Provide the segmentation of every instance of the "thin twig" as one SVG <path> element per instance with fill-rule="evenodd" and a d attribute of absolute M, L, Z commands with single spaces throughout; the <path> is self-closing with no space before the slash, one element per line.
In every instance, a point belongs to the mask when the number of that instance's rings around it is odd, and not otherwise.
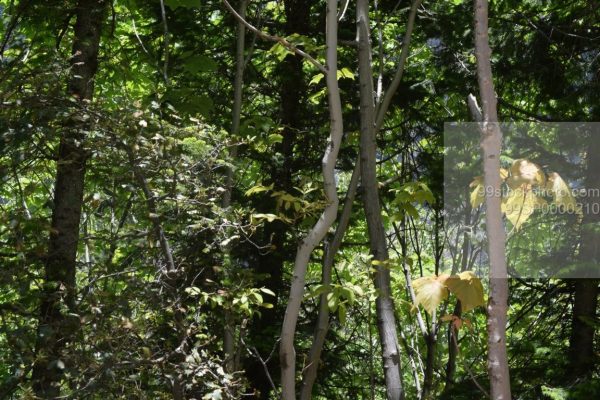
<path fill-rule="evenodd" d="M 164 34 L 164 40 L 163 44 L 164 50 L 164 58 L 163 75 L 166 83 L 168 84 L 169 81 L 168 76 L 169 52 L 169 34 L 167 21 L 166 16 L 166 12 L 164 2 L 164 0 L 160 0 L 161 14 L 163 24 Z"/>
<path fill-rule="evenodd" d="M 233 16 L 237 20 L 245 25 L 247 29 L 248 29 L 263 39 L 275 42 L 280 44 L 295 54 L 300 56 L 306 59 L 325 75 L 328 73 L 327 68 L 317 60 L 288 41 L 285 38 L 268 34 L 258 29 L 249 23 L 241 16 L 236 11 L 227 0 L 222 0 L 224 5 Z"/>

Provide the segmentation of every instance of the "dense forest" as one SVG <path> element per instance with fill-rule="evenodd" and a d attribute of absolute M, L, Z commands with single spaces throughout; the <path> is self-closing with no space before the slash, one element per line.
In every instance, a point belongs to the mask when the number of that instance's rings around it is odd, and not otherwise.
<path fill-rule="evenodd" d="M 600 320 L 597 314 L 600 277 L 600 123 L 600 5 L 597 1 L 568 0 L 271 0 L 0 0 L 0 399 L 495 399 L 600 399 Z"/>

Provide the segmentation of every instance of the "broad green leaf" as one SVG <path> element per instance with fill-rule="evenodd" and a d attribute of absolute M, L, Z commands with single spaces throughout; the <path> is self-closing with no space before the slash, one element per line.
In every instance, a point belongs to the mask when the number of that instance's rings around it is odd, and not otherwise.
<path fill-rule="evenodd" d="M 323 73 L 319 73 L 313 77 L 309 83 L 309 85 L 317 84 L 324 78 L 324 74 Z"/>
<path fill-rule="evenodd" d="M 262 192 L 269 191 L 273 189 L 274 185 L 273 184 L 268 186 L 258 185 L 254 186 L 246 191 L 244 195 L 249 196 L 253 194 Z"/>
<path fill-rule="evenodd" d="M 447 299 L 448 295 L 448 290 L 445 284 L 445 282 L 449 275 L 443 274 L 439 276 L 428 276 L 419 278 L 413 281 L 413 286 L 415 293 L 415 298 L 416 306 L 420 304 L 429 314 L 433 314 L 435 310 L 443 300 Z"/>
<path fill-rule="evenodd" d="M 338 317 L 341 325 L 345 325 L 346 321 L 347 311 L 346 307 L 342 304 L 340 304 L 338 308 Z"/>
<path fill-rule="evenodd" d="M 190 57 L 184 61 L 184 68 L 188 71 L 193 74 L 197 73 L 212 72 L 216 71 L 218 66 L 216 62 L 210 58 L 206 56 L 202 55 L 195 55 Z"/>
<path fill-rule="evenodd" d="M 354 75 L 352 71 L 347 68 L 342 68 L 342 69 L 337 71 L 337 79 L 345 78 L 354 79 Z"/>
<path fill-rule="evenodd" d="M 447 288 L 461 301 L 462 309 L 465 313 L 466 312 L 476 307 L 484 305 L 483 286 L 480 279 L 471 271 L 466 271 L 456 275 L 451 276 L 445 281 Z"/>
<path fill-rule="evenodd" d="M 336 295 L 336 294 L 332 292 L 327 295 L 328 309 L 329 307 L 330 311 L 336 311 L 337 308 L 339 303 L 339 299 Z"/>
<path fill-rule="evenodd" d="M 283 137 L 282 135 L 277 133 L 273 133 L 268 136 L 267 141 L 270 144 L 281 143 L 283 139 Z"/>
<path fill-rule="evenodd" d="M 287 56 L 291 54 L 295 54 L 292 51 L 288 50 L 288 48 L 281 44 L 282 43 L 277 42 L 270 48 L 269 52 L 273 53 L 277 58 L 280 63 Z"/>
<path fill-rule="evenodd" d="M 325 284 L 321 285 L 318 285 L 312 292 L 312 296 L 315 297 L 320 295 L 324 293 L 328 293 L 332 290 L 331 285 Z"/>

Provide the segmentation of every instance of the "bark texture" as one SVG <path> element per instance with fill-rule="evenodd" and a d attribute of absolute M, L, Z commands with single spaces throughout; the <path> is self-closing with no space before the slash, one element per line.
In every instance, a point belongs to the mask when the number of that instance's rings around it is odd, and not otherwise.
<path fill-rule="evenodd" d="M 598 280 L 585 277 L 587 271 L 581 271 L 581 278 L 575 280 L 575 284 L 572 325 L 569 350 L 569 371 L 568 376 L 573 380 L 588 376 L 592 373 L 596 360 L 594 345 L 595 327 L 589 322 L 595 320 L 598 303 Z M 586 270 L 597 269 L 600 261 L 600 234 L 596 225 L 600 222 L 600 215 L 594 212 L 600 203 L 600 198 L 594 195 L 595 191 L 600 189 L 600 141 L 598 137 L 598 132 L 590 132 L 589 141 L 587 152 L 585 185 L 588 195 L 584 197 L 581 246 L 579 257 L 582 264 L 586 266 Z"/>
<path fill-rule="evenodd" d="M 269 174 L 275 191 L 282 191 L 297 195 L 293 177 L 300 167 L 301 157 L 295 156 L 299 138 L 307 135 L 299 133 L 306 129 L 305 99 L 307 91 L 305 87 L 305 74 L 303 70 L 303 57 L 299 55 L 288 55 L 278 67 L 278 75 L 282 77 L 279 83 L 280 105 L 279 116 L 282 128 L 282 141 L 275 146 L 275 154 Z M 264 232 L 264 242 L 271 245 L 272 250 L 257 257 L 257 270 L 261 273 L 268 274 L 268 277 L 262 284 L 277 293 L 273 308 L 264 310 L 261 317 L 253 325 L 251 334 L 256 338 L 273 335 L 282 322 L 281 307 L 277 307 L 283 296 L 283 275 L 284 263 L 292 261 L 293 247 L 287 239 L 290 231 L 290 225 L 278 220 L 266 225 Z M 284 31 L 286 35 L 298 34 L 305 35 L 310 34 L 310 10 L 313 0 L 285 0 L 283 4 L 285 17 Z M 267 399 L 271 390 L 271 384 L 258 360 L 248 369 L 251 383 L 260 393 L 260 397 Z M 272 212 L 276 207 L 275 200 L 268 195 L 263 202 L 263 212 Z M 279 368 L 276 356 L 268 364 L 270 373 L 275 380 L 278 376 Z M 264 347 L 259 346 L 259 351 L 264 354 L 269 354 L 273 347 L 273 343 L 265 343 Z"/>
<path fill-rule="evenodd" d="M 68 317 L 68 313 L 75 314 L 76 275 L 76 261 L 79 238 L 79 228 L 83 199 L 87 152 L 84 146 L 86 129 L 90 126 L 77 114 L 68 122 L 61 138 L 58 152 L 54 193 L 54 203 L 48 252 L 45 264 L 45 285 L 41 301 L 35 362 L 32 374 L 33 385 L 36 396 L 43 398 L 54 398 L 60 396 L 60 382 L 63 371 L 68 365 L 62 353 L 70 338 L 78 326 L 78 318 Z M 102 23 L 109 2 L 101 0 L 80 0 L 77 5 L 72 54 L 72 70 L 67 89 L 68 94 L 76 98 L 83 108 L 92 98 L 94 85 L 93 81 L 98 65 L 98 55 Z"/>
<path fill-rule="evenodd" d="M 495 93 L 490 59 L 491 55 L 488 33 L 488 0 L 475 0 L 475 51 L 477 62 L 477 76 L 482 104 L 481 143 L 484 171 L 484 179 L 486 190 L 486 226 L 488 241 L 488 255 L 490 263 L 490 291 L 487 309 L 488 315 L 487 329 L 488 337 L 488 370 L 490 378 L 492 400 L 507 400 L 511 398 L 510 381 L 506 345 L 507 301 L 509 292 L 505 250 L 505 231 L 501 210 L 501 200 L 500 155 L 502 140 L 502 133 L 498 123 L 496 94 Z"/>
<path fill-rule="evenodd" d="M 326 207 L 315 225 L 299 244 L 295 260 L 290 292 L 281 332 L 280 355 L 282 391 L 282 399 L 291 400 L 296 398 L 295 387 L 296 370 L 295 365 L 296 360 L 294 345 L 294 338 L 299 311 L 304 292 L 305 276 L 310 256 L 315 247 L 319 244 L 335 220 L 337 214 L 338 202 L 335 174 L 335 166 L 343 133 L 341 101 L 337 79 L 337 0 L 328 0 L 326 16 L 326 47 L 328 103 L 330 118 L 330 133 L 322 161 L 322 168 L 324 191 L 326 198 Z"/>
<path fill-rule="evenodd" d="M 236 143 L 240 127 L 242 103 L 244 70 L 245 62 L 245 38 L 246 28 L 242 21 L 238 21 L 237 28 L 236 42 L 235 65 L 234 91 L 232 113 L 232 125 L 230 134 L 233 144 L 229 149 L 230 160 L 234 160 L 237 156 L 237 147 Z M 235 320 L 230 309 L 224 309 L 224 331 L 223 342 L 225 365 L 226 372 L 232 373 L 238 369 L 238 365 L 235 361 L 235 355 L 236 351 L 235 346 Z M 222 205 L 224 209 L 228 209 L 231 205 L 232 193 L 234 182 L 234 168 L 228 167 L 226 171 L 226 179 L 225 190 L 222 201 Z M 238 7 L 238 13 L 245 20 L 248 0 L 241 0 Z M 229 249 L 225 249 L 226 256 L 229 256 Z"/>
<path fill-rule="evenodd" d="M 359 50 L 360 115 L 360 128 L 361 132 L 360 145 L 362 193 L 365 214 L 367 222 L 371 253 L 375 262 L 374 284 L 379 294 L 376 300 L 377 323 L 382 350 L 382 355 L 387 399 L 396 400 L 404 398 L 400 360 L 393 301 L 391 296 L 390 271 L 387 264 L 389 257 L 385 232 L 381 214 L 381 209 L 376 172 L 375 111 L 371 54 L 369 11 L 369 0 L 357 0 L 357 31 Z"/>
<path fill-rule="evenodd" d="M 322 351 L 329 325 L 329 309 L 327 299 L 327 293 L 322 293 L 319 299 L 319 311 L 312 344 L 303 374 L 302 384 L 300 396 L 301 400 L 307 400 L 311 399 L 313 385 L 316 379 Z M 322 271 L 322 284 L 327 285 L 331 284 L 331 274 L 335 259 L 335 256 L 341 245 L 345 233 L 348 227 L 360 176 L 360 164 L 358 161 L 353 172 L 337 227 L 331 242 L 327 245 L 323 262 Z"/>

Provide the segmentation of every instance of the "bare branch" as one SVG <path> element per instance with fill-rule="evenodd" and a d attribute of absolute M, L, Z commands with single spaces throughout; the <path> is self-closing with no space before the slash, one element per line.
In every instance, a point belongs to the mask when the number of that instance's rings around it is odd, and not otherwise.
<path fill-rule="evenodd" d="M 407 58 L 408 58 L 409 48 L 414 27 L 417 11 L 423 0 L 414 0 L 412 5 L 410 11 L 405 34 L 403 40 L 400 58 L 396 72 L 392 81 L 387 90 L 386 90 L 381 102 L 376 109 L 375 132 L 378 132 L 381 128 L 392 98 L 398 88 L 403 76 L 404 71 Z"/>
<path fill-rule="evenodd" d="M 246 21 L 231 5 L 227 0 L 222 0 L 224 5 L 228 10 L 237 20 L 245 25 L 247 29 L 254 33 L 259 37 L 265 40 L 272 41 L 280 44 L 293 53 L 302 57 L 307 60 L 325 75 L 329 72 L 326 67 L 314 58 L 291 43 L 282 37 L 268 34 L 258 29 Z"/>

